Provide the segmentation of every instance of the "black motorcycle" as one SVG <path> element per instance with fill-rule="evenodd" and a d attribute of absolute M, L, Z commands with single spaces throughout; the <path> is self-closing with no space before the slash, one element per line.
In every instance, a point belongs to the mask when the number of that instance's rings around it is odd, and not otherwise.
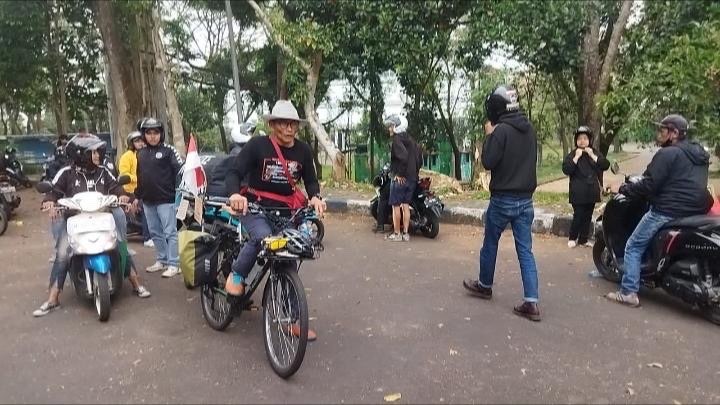
<path fill-rule="evenodd" d="M 6 163 L 5 173 L 8 177 L 10 182 L 13 186 L 17 187 L 21 186 L 27 188 L 32 188 L 32 183 L 25 173 L 24 174 L 23 166 L 19 159 L 13 154 L 5 154 L 4 158 Z"/>
<path fill-rule="evenodd" d="M 428 176 L 418 181 L 410 206 L 410 232 L 420 232 L 425 236 L 429 238 L 435 238 L 439 232 L 439 220 L 444 209 L 444 205 L 440 199 L 430 190 L 431 180 Z M 376 188 L 376 195 L 371 200 L 370 210 L 373 218 L 378 222 L 378 208 L 381 200 L 386 204 L 384 224 L 392 224 L 392 208 L 389 204 L 388 199 L 391 181 L 390 176 L 390 165 L 386 163 L 379 174 L 374 177 L 373 184 Z"/>
<path fill-rule="evenodd" d="M 671 221 L 661 228 L 654 238 L 643 257 L 641 269 L 641 283 L 648 288 L 660 287 L 670 294 L 692 305 L 697 306 L 705 317 L 712 322 L 720 325 L 720 268 L 716 264 L 720 258 L 720 216 L 697 215 Z M 619 284 L 623 274 L 623 261 L 626 242 L 643 216 L 650 209 L 647 201 L 629 198 L 621 194 L 615 194 L 606 204 L 602 214 L 597 220 L 600 226 L 596 228 L 593 258 L 598 271 L 605 279 Z M 625 182 L 634 182 L 639 180 L 639 176 L 625 176 Z M 612 172 L 618 173 L 617 163 L 613 163 Z"/>

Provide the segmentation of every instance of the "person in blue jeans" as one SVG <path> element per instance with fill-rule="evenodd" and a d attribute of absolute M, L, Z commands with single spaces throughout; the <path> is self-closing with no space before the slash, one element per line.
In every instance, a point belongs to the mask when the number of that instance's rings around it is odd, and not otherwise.
<path fill-rule="evenodd" d="M 701 145 L 687 140 L 688 122 L 684 117 L 673 113 L 657 123 L 656 142 L 660 148 L 653 158 L 639 181 L 610 186 L 612 191 L 633 199 L 647 199 L 650 203 L 650 208 L 640 221 L 626 243 L 624 254 L 623 274 L 620 290 L 606 295 L 606 299 L 631 307 L 639 307 L 638 292 L 640 288 L 642 258 L 648 246 L 658 231 L 668 222 L 674 219 L 707 213 L 710 208 L 707 189 L 709 162 L 709 155 Z"/>
<path fill-rule="evenodd" d="M 481 161 L 484 167 L 491 172 L 490 190 L 491 194 L 490 202 L 486 212 L 484 239 L 479 261 L 480 269 L 478 279 L 465 279 L 463 285 L 474 296 L 484 299 L 491 299 L 493 286 L 499 240 L 507 225 L 511 225 L 523 283 L 523 303 L 513 308 L 515 314 L 534 321 L 540 321 L 537 266 L 532 250 L 532 227 L 534 216 L 532 197 L 537 185 L 536 173 L 537 139 L 535 131 L 531 123 L 520 109 L 516 90 L 503 84 L 492 91 L 485 101 L 485 110 L 489 121 L 485 125 L 486 137 L 484 141 Z"/>
<path fill-rule="evenodd" d="M 183 164 L 181 157 L 173 146 L 164 143 L 165 137 L 164 125 L 155 118 L 145 118 L 139 124 L 139 129 L 147 146 L 137 151 L 137 176 L 138 182 L 135 194 L 137 198 L 142 201 L 143 210 L 156 252 L 156 263 L 146 268 L 146 272 L 155 272 L 165 270 L 161 276 L 168 279 L 180 273 L 178 247 L 178 238 L 176 224 L 175 195 L 177 175 Z M 139 205 L 138 199 L 135 203 Z"/>

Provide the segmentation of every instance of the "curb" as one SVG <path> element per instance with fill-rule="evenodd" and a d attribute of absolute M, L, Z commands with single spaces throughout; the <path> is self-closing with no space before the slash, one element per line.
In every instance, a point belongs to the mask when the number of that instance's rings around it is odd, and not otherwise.
<path fill-rule="evenodd" d="M 535 216 L 532 227 L 532 232 L 539 234 L 548 234 L 563 237 L 567 237 L 569 233 L 572 217 L 568 215 L 563 215 L 547 212 L 541 209 L 535 209 Z M 469 225 L 483 226 L 485 217 L 485 208 L 449 207 L 446 206 L 441 218 L 441 222 L 447 223 Z M 342 199 L 338 198 L 326 198 L 327 212 L 334 213 L 354 214 L 364 216 L 370 216 L 369 208 L 371 203 L 367 200 Z"/>

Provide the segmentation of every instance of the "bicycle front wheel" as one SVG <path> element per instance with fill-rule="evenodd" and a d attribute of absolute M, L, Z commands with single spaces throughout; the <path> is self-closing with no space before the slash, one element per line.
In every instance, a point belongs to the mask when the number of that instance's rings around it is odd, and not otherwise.
<path fill-rule="evenodd" d="M 275 373 L 285 379 L 293 375 L 301 366 L 306 350 L 309 324 L 307 302 L 304 287 L 294 266 L 271 272 L 266 282 L 263 298 L 264 340 L 267 357 Z"/>

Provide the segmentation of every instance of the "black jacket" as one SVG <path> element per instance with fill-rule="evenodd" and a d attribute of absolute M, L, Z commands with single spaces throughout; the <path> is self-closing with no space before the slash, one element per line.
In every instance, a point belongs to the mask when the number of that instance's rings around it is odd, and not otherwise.
<path fill-rule="evenodd" d="M 208 177 L 207 194 L 211 196 L 217 196 L 230 197 L 226 190 L 226 178 L 230 168 L 234 163 L 237 155 L 239 155 L 243 147 L 242 145 L 235 143 L 233 147 L 228 155 L 219 155 L 207 162 L 204 166 L 205 172 Z"/>
<path fill-rule="evenodd" d="M 566 175 L 570 176 L 569 193 L 569 202 L 572 204 L 592 204 L 601 201 L 602 173 L 609 168 L 609 161 L 598 151 L 593 148 L 592 149 L 598 158 L 596 163 L 587 153 L 583 153 L 576 164 L 573 160 L 575 156 L 575 149 L 565 157 L 562 166 L 562 170 Z"/>
<path fill-rule="evenodd" d="M 123 188 L 109 170 L 102 165 L 92 172 L 87 172 L 79 169 L 76 165 L 62 167 L 52 181 L 55 191 L 50 192 L 45 194 L 43 201 L 51 201 L 55 202 L 61 198 L 69 198 L 80 192 L 95 191 L 108 195 L 112 194 L 118 196 L 127 195 Z"/>
<path fill-rule="evenodd" d="M 419 170 L 422 163 L 421 158 L 418 158 L 420 149 L 414 140 L 406 133 L 403 132 L 393 136 L 391 148 L 391 165 L 390 169 L 393 174 L 411 181 L 417 181 Z"/>
<path fill-rule="evenodd" d="M 491 171 L 490 191 L 492 195 L 503 195 L 527 198 L 531 198 L 537 186 L 536 170 L 537 152 L 537 140 L 535 131 L 532 125 L 524 114 L 519 112 L 501 115 L 493 132 L 485 137 L 481 158 L 481 162 L 486 169 Z"/>
<path fill-rule="evenodd" d="M 137 170 L 138 185 L 135 191 L 135 196 L 140 199 L 151 204 L 155 204 L 174 203 L 175 199 L 176 181 L 176 177 L 182 166 L 183 162 L 181 157 L 173 146 L 162 143 L 155 146 L 147 146 L 139 150 L 137 154 L 138 163 Z"/>
<path fill-rule="evenodd" d="M 683 141 L 674 145 L 661 148 L 654 156 L 639 182 L 623 184 L 619 189 L 620 193 L 632 198 L 647 198 L 656 212 L 672 217 L 681 217 L 704 214 L 709 210 L 707 189 L 709 160 L 709 155 L 700 144 L 695 142 Z"/>

